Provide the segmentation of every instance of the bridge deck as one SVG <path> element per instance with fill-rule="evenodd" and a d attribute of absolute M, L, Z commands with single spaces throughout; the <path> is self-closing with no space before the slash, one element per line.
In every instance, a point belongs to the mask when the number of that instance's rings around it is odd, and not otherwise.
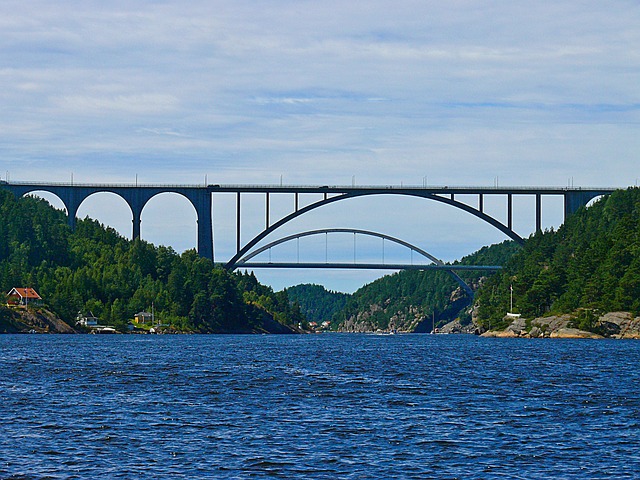
<path fill-rule="evenodd" d="M 0 185 L 30 187 L 58 187 L 128 189 L 132 188 L 143 189 L 206 189 L 213 193 L 217 192 L 244 193 L 330 193 L 385 192 L 393 191 L 407 193 L 414 192 L 422 194 L 428 193 L 443 194 L 526 194 L 559 195 L 569 192 L 592 192 L 611 193 L 617 188 L 612 187 L 568 187 L 546 186 L 454 186 L 422 185 L 277 185 L 223 184 L 155 184 L 129 183 L 89 183 L 12 181 L 0 180 Z"/>
<path fill-rule="evenodd" d="M 301 269 L 354 269 L 377 270 L 434 270 L 457 271 L 492 271 L 501 270 L 502 266 L 489 265 L 489 266 L 484 265 L 480 266 L 476 265 L 446 265 L 424 264 L 413 264 L 409 265 L 405 264 L 357 263 L 317 263 L 309 262 L 305 263 L 299 262 L 248 262 L 235 265 L 235 269 L 251 268 Z"/>

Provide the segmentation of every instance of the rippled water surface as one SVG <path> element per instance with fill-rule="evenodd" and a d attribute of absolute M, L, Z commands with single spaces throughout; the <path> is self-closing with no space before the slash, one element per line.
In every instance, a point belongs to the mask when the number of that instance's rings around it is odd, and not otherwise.
<path fill-rule="evenodd" d="M 126 336 L 0 335 L 0 478 L 343 478 L 638 478 L 640 467 L 640 342 L 624 341 L 486 339 L 468 336 L 400 335 L 329 335 L 293 336 Z"/>

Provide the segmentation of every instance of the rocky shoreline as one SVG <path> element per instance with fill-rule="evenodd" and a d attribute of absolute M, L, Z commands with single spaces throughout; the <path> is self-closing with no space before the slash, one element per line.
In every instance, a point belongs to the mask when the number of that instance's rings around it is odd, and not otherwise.
<path fill-rule="evenodd" d="M 23 334 L 27 333 L 50 334 L 75 334 L 98 333 L 119 333 L 112 327 L 91 330 L 80 326 L 72 327 L 46 308 L 14 308 L 0 307 L 0 334 Z M 265 313 L 260 324 L 255 326 L 251 329 L 228 331 L 210 332 L 212 333 L 261 334 L 297 334 L 308 333 L 297 327 L 282 324 L 278 322 L 269 315 Z M 172 327 L 163 326 L 155 329 L 154 333 L 174 334 L 193 333 L 179 330 Z M 150 330 L 134 329 L 128 334 L 148 334 Z"/>
<path fill-rule="evenodd" d="M 623 339 L 640 339 L 640 317 L 634 317 L 630 312 L 610 312 L 599 317 L 595 324 L 599 333 L 579 329 L 575 327 L 575 317 L 571 315 L 565 315 L 536 318 L 529 321 L 523 318 L 515 318 L 506 329 L 497 331 L 492 330 L 482 333 L 483 337 L 506 338 L 580 338 L 600 339 L 604 338 Z"/>
<path fill-rule="evenodd" d="M 474 321 L 465 326 L 457 319 L 439 328 L 439 333 L 448 334 L 472 334 L 495 338 L 549 338 L 594 339 L 610 338 L 617 339 L 640 339 L 640 316 L 634 316 L 629 312 L 610 312 L 598 317 L 594 322 L 596 332 L 576 328 L 576 317 L 570 314 L 536 318 L 531 320 L 519 317 L 510 319 L 511 323 L 503 330 L 485 330 Z M 19 311 L 3 309 L 3 313 L 0 317 L 0 333 L 79 333 L 51 312 L 44 309 Z M 262 327 L 258 331 L 242 333 L 304 333 L 265 318 Z M 365 322 L 354 323 L 351 327 L 344 330 L 351 333 L 376 331 L 373 325 L 369 325 Z M 410 331 L 398 329 L 398 333 Z"/>
<path fill-rule="evenodd" d="M 73 334 L 78 332 L 50 311 L 43 308 L 31 309 L 11 309 L 3 307 L 0 312 L 0 333 L 44 333 Z"/>

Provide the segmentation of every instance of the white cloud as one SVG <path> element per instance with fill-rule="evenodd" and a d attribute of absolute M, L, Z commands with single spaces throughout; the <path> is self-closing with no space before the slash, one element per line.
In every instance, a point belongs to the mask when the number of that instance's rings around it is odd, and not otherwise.
<path fill-rule="evenodd" d="M 53 102 L 58 109 L 75 112 L 80 115 L 117 112 L 123 114 L 149 115 L 165 113 L 165 112 L 175 110 L 179 103 L 178 99 L 172 95 L 162 94 L 132 94 L 130 95 L 104 96 L 90 95 L 67 95 L 54 99 Z"/>

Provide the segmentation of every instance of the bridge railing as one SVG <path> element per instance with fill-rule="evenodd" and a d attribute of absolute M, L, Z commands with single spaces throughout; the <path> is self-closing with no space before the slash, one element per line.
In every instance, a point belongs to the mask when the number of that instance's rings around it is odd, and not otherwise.
<path fill-rule="evenodd" d="M 368 190 L 391 190 L 404 191 L 408 190 L 427 191 L 436 191 L 460 193 L 466 192 L 470 193 L 486 192 L 505 193 L 528 192 L 537 193 L 541 192 L 558 193 L 588 191 L 614 191 L 615 187 L 588 187 L 548 186 L 522 186 L 438 185 L 412 185 L 408 184 L 392 185 L 317 185 L 301 184 L 297 185 L 289 184 L 214 184 L 210 183 L 194 184 L 127 183 L 118 183 L 62 182 L 24 181 L 13 181 L 0 180 L 0 185 L 59 187 L 112 188 L 148 188 L 199 189 L 206 188 L 214 191 L 247 191 L 252 190 L 267 191 L 281 191 L 285 192 L 297 190 L 306 190 L 313 191 L 334 190 L 338 192 Z"/>
<path fill-rule="evenodd" d="M 72 182 L 52 182 L 30 181 L 8 181 L 0 180 L 0 185 L 13 186 L 32 186 L 55 187 L 75 187 L 98 188 L 183 188 L 207 188 L 207 184 L 154 184 L 132 183 L 94 183 Z"/>

